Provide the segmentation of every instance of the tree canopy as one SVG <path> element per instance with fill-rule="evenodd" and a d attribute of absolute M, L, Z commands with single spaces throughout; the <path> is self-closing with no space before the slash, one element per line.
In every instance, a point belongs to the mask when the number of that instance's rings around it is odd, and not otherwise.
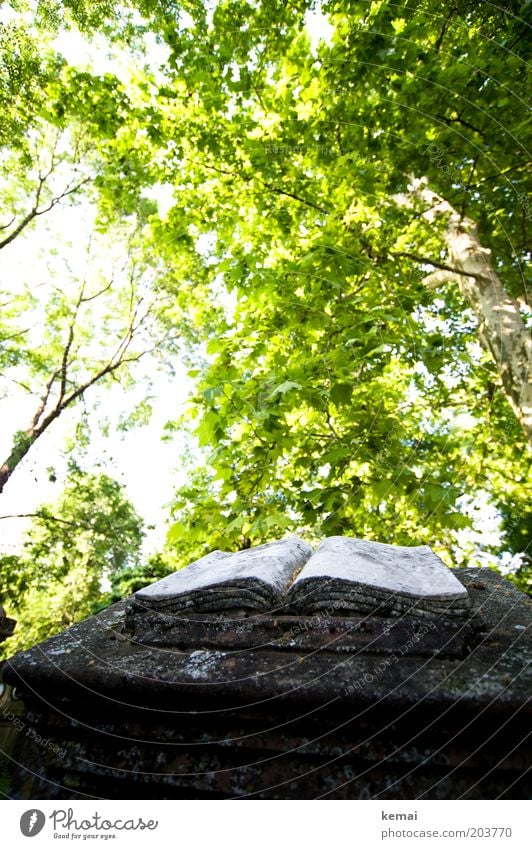
<path fill-rule="evenodd" d="M 141 356 L 156 374 L 184 361 L 195 386 L 187 412 L 168 424 L 166 438 L 186 436 L 187 449 L 175 461 L 189 471 L 172 504 L 167 548 L 174 567 L 217 547 L 237 549 L 295 531 L 317 536 L 344 534 L 403 544 L 430 543 L 450 565 L 510 562 L 520 586 L 528 586 L 531 520 L 527 498 L 532 417 L 530 362 L 530 309 L 524 277 L 529 251 L 527 80 L 530 4 L 514 0 L 505 3 L 367 0 L 247 0 L 47 3 L 3 3 L 10 12 L 0 31 L 2 207 L 0 263 L 37 244 L 47 272 L 13 287 L 8 275 L 1 276 L 0 367 L 4 404 L 15 384 L 34 398 L 30 421 L 14 424 L 0 479 L 8 496 L 10 478 L 44 433 L 116 380 L 131 388 Z M 73 269 L 60 227 L 67 209 L 85 220 L 76 251 L 88 259 Z M 491 508 L 497 536 L 486 535 L 481 505 Z M 86 57 L 78 62 L 65 48 L 69 41 L 86 47 Z M 145 573 L 160 573 L 169 561 L 162 558 Z M 99 417 L 88 408 L 93 442 Z"/>
<path fill-rule="evenodd" d="M 508 539 L 515 530 L 513 507 L 526 496 L 526 446 L 530 397 L 523 265 L 527 249 L 525 126 L 518 103 L 525 101 L 526 25 L 518 2 L 503 11 L 489 4 L 469 3 L 459 10 L 443 4 L 322 3 L 331 27 L 330 37 L 313 45 L 303 26 L 307 4 L 219 4 L 206 31 L 198 26 L 172 48 L 176 66 L 174 87 L 184 106 L 205 113 L 200 132 L 179 164 L 200 196 L 199 232 L 209 239 L 213 280 L 223 279 L 226 295 L 207 345 L 207 358 L 191 414 L 199 420 L 197 435 L 209 454 L 210 473 L 194 474 L 175 504 L 180 518 L 170 534 L 180 545 L 192 537 L 202 546 L 207 533 L 221 547 L 250 539 L 254 541 L 302 526 L 324 533 L 347 533 L 402 542 L 423 541 L 454 549 L 455 531 L 472 524 L 464 505 L 485 489 L 508 523 Z M 480 269 L 464 268 L 458 244 L 462 227 Z M 509 388 L 510 357 L 523 378 Z M 505 350 L 508 340 L 514 348 L 504 362 L 492 354 Z M 484 290 L 496 290 L 497 303 L 487 305 Z M 531 527 L 520 526 L 524 547 Z M 502 309 L 516 322 L 504 327 Z M 210 60 L 193 75 L 202 54 Z"/>

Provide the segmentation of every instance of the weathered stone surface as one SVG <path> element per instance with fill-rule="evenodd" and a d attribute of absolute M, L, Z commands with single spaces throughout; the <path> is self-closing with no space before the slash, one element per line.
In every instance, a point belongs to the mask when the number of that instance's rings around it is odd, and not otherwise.
<path fill-rule="evenodd" d="M 203 611 L 239 608 L 265 611 L 282 605 L 288 587 L 297 573 L 312 553 L 311 546 L 294 536 L 288 539 L 270 543 L 234 553 L 214 552 L 183 569 L 137 592 L 135 598 L 139 605 L 176 610 L 189 610 Z"/>
<path fill-rule="evenodd" d="M 333 606 L 338 609 L 359 611 L 366 610 L 376 613 L 398 614 L 406 610 L 413 610 L 417 613 L 464 614 L 470 605 L 468 593 L 453 574 L 434 553 L 429 546 L 403 547 L 346 537 L 334 536 L 323 541 L 295 580 L 288 597 L 288 603 L 301 612 L 311 613 L 324 607 Z"/>
<path fill-rule="evenodd" d="M 142 633 L 132 632 L 131 598 L 13 658 L 7 663 L 5 677 L 23 696 L 27 709 L 10 794 L 17 798 L 312 798 L 323 795 L 338 798 L 528 798 L 532 790 L 525 774 L 532 756 L 527 741 L 531 723 L 532 602 L 491 570 L 466 569 L 455 573 L 470 593 L 472 607 L 464 620 L 367 617 L 355 620 L 325 612 L 313 617 L 252 616 L 244 620 L 208 615 L 189 622 L 166 611 L 146 611 Z M 62 754 L 39 744 L 28 729 L 56 744 Z"/>
<path fill-rule="evenodd" d="M 296 651 L 326 650 L 335 654 L 368 652 L 387 654 L 398 652 L 420 656 L 463 657 L 468 652 L 474 638 L 474 630 L 470 624 L 465 625 L 458 619 L 443 622 L 437 616 L 418 618 L 411 616 L 400 618 L 349 616 L 337 616 L 332 609 L 325 609 L 311 616 L 284 615 L 275 617 L 263 615 L 232 619 L 226 616 L 203 615 L 193 618 L 152 610 L 140 611 L 134 607 L 126 612 L 126 627 L 132 641 L 139 645 L 186 649 L 192 650 L 200 644 L 203 648 L 240 651 L 255 649 L 291 652 Z"/>

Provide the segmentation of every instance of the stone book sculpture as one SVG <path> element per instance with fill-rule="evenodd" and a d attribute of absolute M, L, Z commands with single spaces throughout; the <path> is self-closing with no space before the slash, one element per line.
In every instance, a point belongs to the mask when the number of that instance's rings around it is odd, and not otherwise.
<path fill-rule="evenodd" d="M 470 604 L 467 591 L 429 546 L 405 547 L 337 536 L 324 539 L 291 586 L 287 596 L 287 604 L 302 613 L 314 613 L 326 607 L 348 611 L 386 612 L 393 615 L 414 608 L 417 613 L 456 615 L 465 613 Z"/>
<path fill-rule="evenodd" d="M 399 615 L 405 612 L 427 615 L 464 615 L 470 606 L 467 591 L 429 546 L 404 547 L 339 536 L 325 538 L 314 553 L 306 541 L 293 537 L 233 553 L 215 551 L 188 566 L 137 592 L 135 598 L 138 606 L 176 614 L 185 612 L 208 613 L 240 610 L 274 614 L 313 614 L 327 609 L 345 613 L 368 612 L 384 615 Z"/>
<path fill-rule="evenodd" d="M 288 587 L 312 554 L 312 548 L 302 540 L 294 536 L 286 540 L 278 541 L 233 553 L 215 551 L 186 567 L 135 593 L 135 599 L 149 607 L 172 610 L 194 610 L 198 612 L 206 612 L 238 608 L 265 611 L 284 605 Z"/>

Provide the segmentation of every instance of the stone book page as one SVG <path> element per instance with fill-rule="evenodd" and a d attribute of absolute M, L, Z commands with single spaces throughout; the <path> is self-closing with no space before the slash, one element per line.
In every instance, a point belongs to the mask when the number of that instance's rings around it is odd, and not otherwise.
<path fill-rule="evenodd" d="M 380 615 L 397 615 L 408 611 L 428 615 L 463 615 L 470 605 L 468 593 L 452 572 L 434 553 L 429 546 L 404 547 L 345 537 L 336 536 L 324 539 L 296 578 L 288 594 L 287 604 L 301 614 L 311 614 L 327 609 L 348 612 L 369 612 Z"/>
<path fill-rule="evenodd" d="M 468 593 L 453 574 L 428 546 L 404 547 L 339 536 L 324 539 L 314 553 L 309 545 L 293 535 L 290 539 L 273 542 L 234 553 L 215 551 L 188 566 L 137 592 L 135 598 L 138 608 L 158 609 L 167 613 L 192 612 L 204 613 L 234 610 L 308 615 L 327 610 L 342 613 L 368 612 L 378 615 L 398 615 L 407 611 L 429 615 L 461 615 L 469 608 Z"/>
<path fill-rule="evenodd" d="M 250 609 L 260 612 L 273 611 L 285 603 L 287 590 L 295 577 L 312 553 L 311 546 L 294 536 L 288 539 L 274 542 L 233 553 L 215 551 L 186 567 L 135 593 L 135 599 L 138 606 L 163 610 L 169 612 L 192 611 L 202 613 L 238 609 Z"/>

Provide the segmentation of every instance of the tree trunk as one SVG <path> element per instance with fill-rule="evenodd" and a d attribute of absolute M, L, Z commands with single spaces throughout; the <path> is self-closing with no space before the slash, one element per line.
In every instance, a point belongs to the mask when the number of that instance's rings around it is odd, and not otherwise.
<path fill-rule="evenodd" d="M 529 442 L 532 442 L 532 382 L 530 376 L 530 369 L 532 361 L 532 340 L 521 316 L 518 303 L 507 294 L 491 263 L 490 251 L 481 245 L 476 226 L 470 219 L 462 218 L 452 206 L 420 181 L 416 181 L 417 194 L 429 203 L 430 209 L 423 215 L 429 221 L 439 214 L 446 214 L 448 225 L 445 238 L 449 256 L 449 264 L 456 268 L 456 273 L 440 270 L 428 276 L 426 282 L 433 285 L 449 281 L 455 282 L 477 318 L 480 342 L 489 351 L 495 362 L 500 376 L 502 390 L 513 410 Z"/>

